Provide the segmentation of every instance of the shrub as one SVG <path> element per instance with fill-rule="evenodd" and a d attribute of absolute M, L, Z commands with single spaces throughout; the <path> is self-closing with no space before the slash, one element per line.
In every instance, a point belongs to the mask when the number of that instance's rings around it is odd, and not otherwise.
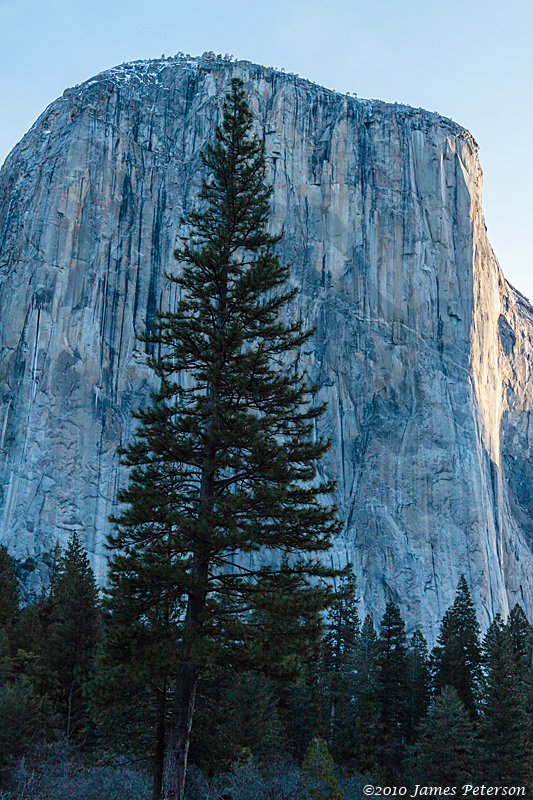
<path fill-rule="evenodd" d="M 148 775 L 124 762 L 109 766 L 85 766 L 74 750 L 63 741 L 51 744 L 38 746 L 26 757 L 20 759 L 12 774 L 9 800 L 79 800 L 150 800 L 150 779 Z"/>

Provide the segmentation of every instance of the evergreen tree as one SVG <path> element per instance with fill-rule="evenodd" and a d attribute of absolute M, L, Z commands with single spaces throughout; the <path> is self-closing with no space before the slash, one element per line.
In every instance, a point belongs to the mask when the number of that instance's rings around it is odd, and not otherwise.
<path fill-rule="evenodd" d="M 5 547 L 0 544 L 0 678 L 4 680 L 10 675 L 12 666 L 12 636 L 20 601 L 18 581 L 14 571 L 11 559 Z"/>
<path fill-rule="evenodd" d="M 40 599 L 26 606 L 19 611 L 17 623 L 12 635 L 14 659 L 13 658 L 14 672 L 15 676 L 25 676 L 39 695 L 46 695 L 56 687 L 56 682 L 49 663 L 43 621 L 43 617 L 49 609 L 44 594 Z"/>
<path fill-rule="evenodd" d="M 296 683 L 281 687 L 280 713 L 282 719 L 285 723 L 290 754 L 294 761 L 301 761 L 305 755 L 310 740 L 319 736 L 322 728 L 322 720 L 321 716 L 323 695 L 319 664 L 305 664 L 300 680 Z"/>
<path fill-rule="evenodd" d="M 52 579 L 51 592 L 43 610 L 46 645 L 46 660 L 52 675 L 51 694 L 58 704 L 63 719 L 67 738 L 80 733 L 86 719 L 86 703 L 83 693 L 83 685 L 87 680 L 92 667 L 96 648 L 98 617 L 98 592 L 93 572 L 84 549 L 76 533 L 72 533 L 65 551 L 59 555 Z"/>
<path fill-rule="evenodd" d="M 4 785 L 9 769 L 9 762 L 19 758 L 30 746 L 53 736 L 57 724 L 49 698 L 45 695 L 41 697 L 27 677 L 21 676 L 0 686 L 0 786 Z M 2 794 L 9 798 L 10 794 Z"/>
<path fill-rule="evenodd" d="M 221 664 L 231 662 L 243 670 L 258 671 L 280 683 L 289 683 L 298 679 L 305 663 L 308 668 L 318 663 L 324 628 L 322 618 L 327 593 L 320 588 L 309 591 L 303 590 L 301 576 L 296 570 L 263 570 L 263 586 L 253 597 L 254 609 L 242 625 L 241 618 L 228 614 L 226 624 L 230 623 L 223 638 L 224 646 L 218 657 Z"/>
<path fill-rule="evenodd" d="M 342 794 L 333 771 L 333 760 L 330 754 L 325 740 L 315 737 L 310 743 L 303 762 L 301 773 L 305 788 L 312 800 L 342 800 Z"/>
<path fill-rule="evenodd" d="M 356 679 L 355 691 L 356 707 L 354 730 L 354 762 L 360 772 L 371 774 L 377 769 L 378 734 L 379 728 L 379 709 L 377 675 L 378 640 L 371 617 L 367 615 L 356 637 L 354 652 L 354 667 Z"/>
<path fill-rule="evenodd" d="M 378 644 L 378 639 L 372 619 L 368 614 L 364 620 L 362 625 L 356 636 L 354 651 L 354 668 L 357 678 L 357 696 L 360 697 L 369 692 L 376 692 L 376 683 Z"/>
<path fill-rule="evenodd" d="M 516 604 L 510 613 L 507 623 L 512 644 L 513 654 L 517 669 L 523 684 L 523 689 L 526 695 L 526 710 L 533 721 L 533 628 L 529 622 L 520 604 Z M 533 722 L 529 739 L 533 741 Z"/>
<path fill-rule="evenodd" d="M 10 628 L 13 624 L 19 607 L 20 595 L 18 582 L 13 567 L 12 561 L 5 546 L 0 545 L 0 629 L 4 630 Z"/>
<path fill-rule="evenodd" d="M 50 670 L 46 663 L 43 650 L 44 643 L 37 602 L 19 610 L 19 584 L 10 558 L 5 547 L 0 546 L 0 645 L 1 649 L 0 676 L 0 785 L 4 784 L 9 768 L 9 763 L 24 754 L 28 747 L 53 735 L 57 723 L 50 700 L 46 693 L 50 680 Z"/>
<path fill-rule="evenodd" d="M 344 761 L 353 756 L 355 676 L 355 651 L 360 625 L 357 609 L 358 598 L 355 575 L 351 569 L 342 580 L 329 609 L 323 643 L 323 674 L 325 710 L 325 727 L 329 747 L 338 762 Z"/>
<path fill-rule="evenodd" d="M 476 758 L 476 751 L 473 726 L 468 714 L 454 687 L 445 686 L 430 705 L 427 717 L 422 721 L 419 738 L 412 749 L 408 765 L 408 772 L 413 784 L 440 786 L 460 785 L 473 781 Z"/>
<path fill-rule="evenodd" d="M 104 600 L 103 627 L 102 641 L 91 678 L 87 688 L 91 715 L 105 740 L 114 750 L 147 761 L 152 760 L 153 772 L 153 800 L 159 800 L 162 782 L 166 736 L 166 723 L 170 692 L 169 677 L 174 669 L 175 651 L 177 641 L 176 628 L 179 623 L 182 605 L 168 602 L 148 609 L 140 615 L 126 576 L 118 576 L 112 597 Z"/>
<path fill-rule="evenodd" d="M 246 648 L 234 648 L 230 660 L 241 669 L 257 671 L 271 678 L 277 687 L 280 700 L 280 713 L 286 721 L 287 734 L 292 754 L 296 760 L 302 760 L 310 739 L 320 734 L 324 689 L 321 665 L 321 648 L 324 629 L 322 618 L 323 598 L 319 595 L 306 595 L 298 591 L 299 576 L 272 575 L 274 582 L 273 590 L 263 593 L 244 630 L 246 637 Z M 274 591 L 277 584 L 279 591 Z"/>
<path fill-rule="evenodd" d="M 494 785 L 509 786 L 520 786 L 529 785 L 532 778 L 532 761 L 530 753 L 531 716 L 528 709 L 529 689 L 520 662 L 516 660 L 513 648 L 513 639 L 510 627 L 503 624 L 499 614 L 488 629 L 484 642 L 484 658 L 486 671 L 482 731 L 483 735 L 484 777 Z"/>
<path fill-rule="evenodd" d="M 461 575 L 454 603 L 444 616 L 437 641 L 437 645 L 433 651 L 434 686 L 436 693 L 446 686 L 454 686 L 472 718 L 476 717 L 481 677 L 481 655 L 480 632 L 475 610 L 464 575 Z"/>
<path fill-rule="evenodd" d="M 224 669 L 217 667 L 199 681 L 197 707 L 191 739 L 190 761 L 210 776 L 230 770 L 232 765 L 249 755 L 261 763 L 278 760 L 283 754 L 286 745 L 273 682 L 262 675 L 253 672 L 239 673 L 230 668 Z"/>
<path fill-rule="evenodd" d="M 332 600 L 327 616 L 326 629 L 324 637 L 323 659 L 325 669 L 329 672 L 340 673 L 353 670 L 354 665 L 353 661 L 356 641 L 360 626 L 357 608 L 358 603 L 356 579 L 351 567 L 342 577 L 339 586 Z"/>
<path fill-rule="evenodd" d="M 253 631 L 253 609 L 289 586 L 292 591 L 284 606 L 298 610 L 313 602 L 325 603 L 325 592 L 315 581 L 335 573 L 320 566 L 313 554 L 328 549 L 331 535 L 338 530 L 333 509 L 320 501 L 334 489 L 330 482 L 316 480 L 315 463 L 329 445 L 314 433 L 315 422 L 324 409 L 307 405 L 312 397 L 303 377 L 287 365 L 287 356 L 310 338 L 299 323 L 283 324 L 279 316 L 296 291 L 285 288 L 289 273 L 272 252 L 279 239 L 267 233 L 271 189 L 265 186 L 266 169 L 262 142 L 252 134 L 252 118 L 240 80 L 235 80 L 225 102 L 223 123 L 202 159 L 211 176 L 200 191 L 201 208 L 186 217 L 192 231 L 191 243 L 175 253 L 183 268 L 180 276 L 168 276 L 182 295 L 175 310 L 160 315 L 145 338 L 155 354 L 147 360 L 162 383 L 152 397 L 152 405 L 135 412 L 140 424 L 133 442 L 124 450 L 124 463 L 131 467 L 129 486 L 118 495 L 125 508 L 115 520 L 117 530 L 110 538 L 110 611 L 125 589 L 139 616 L 165 604 L 186 607 L 177 624 L 174 676 L 175 689 L 162 792 L 164 800 L 182 800 L 197 681 L 201 672 L 226 642 L 248 641 Z M 273 566 L 261 566 L 263 553 Z"/>
<path fill-rule="evenodd" d="M 409 643 L 406 659 L 406 670 L 407 690 L 406 705 L 408 717 L 407 722 L 407 742 L 412 743 L 415 739 L 420 721 L 427 714 L 430 698 L 430 672 L 427 642 L 418 628 L 413 634 Z"/>
<path fill-rule="evenodd" d="M 408 722 L 407 705 L 407 668 L 406 657 L 407 653 L 405 627 L 397 605 L 389 600 L 383 617 L 378 641 L 377 668 L 377 690 L 379 706 L 379 751 L 380 763 L 389 778 L 397 774 L 403 758 L 406 744 Z"/>
<path fill-rule="evenodd" d="M 531 681 L 531 670 L 533 659 L 533 630 L 521 606 L 517 603 L 510 613 L 507 624 L 513 652 L 513 656 L 520 674 L 523 679 L 527 681 Z"/>

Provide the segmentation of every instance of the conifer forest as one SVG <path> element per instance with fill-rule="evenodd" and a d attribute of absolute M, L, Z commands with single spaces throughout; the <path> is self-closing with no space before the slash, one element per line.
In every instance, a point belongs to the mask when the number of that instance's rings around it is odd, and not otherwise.
<path fill-rule="evenodd" d="M 350 572 L 338 579 L 326 614 L 314 613 L 314 624 L 307 623 L 307 644 L 294 659 L 289 675 L 267 671 L 268 664 L 239 664 L 212 659 L 199 678 L 185 793 L 187 800 L 234 798 L 238 800 L 309 798 L 329 800 L 360 798 L 364 784 L 387 787 L 444 786 L 483 785 L 525 788 L 528 797 L 532 781 L 533 629 L 518 604 L 505 621 L 497 617 L 482 638 L 467 584 L 462 576 L 453 605 L 443 618 L 436 646 L 430 651 L 423 633 L 417 629 L 408 637 L 398 606 L 390 601 L 377 631 L 369 615 L 362 621 L 357 612 L 357 588 Z M 155 648 L 142 663 L 110 661 L 105 649 L 107 607 L 100 600 L 86 554 L 74 534 L 65 550 L 56 550 L 50 587 L 36 602 L 21 606 L 17 578 L 5 549 L 0 550 L 2 668 L 0 747 L 1 790 L 4 798 L 140 798 L 152 798 L 163 729 L 169 729 L 169 714 L 161 718 L 160 705 L 171 706 L 173 688 L 146 675 L 157 668 Z M 283 640 L 274 643 L 274 652 L 287 650 Z"/>
<path fill-rule="evenodd" d="M 335 486 L 323 478 L 318 464 L 331 444 L 316 433 L 324 409 L 292 355 L 314 335 L 292 316 L 290 270 L 275 254 L 280 235 L 269 234 L 269 198 L 263 144 L 257 134 L 242 83 L 235 78 L 225 101 L 223 121 L 202 156 L 206 174 L 196 206 L 182 219 L 190 238 L 177 252 L 166 276 L 175 288 L 176 305 L 137 334 L 160 385 L 148 404 L 135 410 L 136 434 L 120 452 L 130 480 L 120 489 L 109 545 L 106 585 L 98 587 L 87 555 L 76 533 L 50 556 L 50 579 L 38 597 L 28 598 L 7 550 L 0 546 L 0 799 L 5 800 L 149 800 L 352 800 L 366 796 L 434 794 L 429 787 L 497 786 L 508 795 L 529 796 L 533 783 L 533 628 L 519 605 L 481 632 L 465 575 L 460 577 L 454 602 L 443 617 L 435 647 L 429 648 L 424 630 L 406 631 L 399 605 L 390 600 L 379 623 L 359 616 L 358 589 L 351 566 L 333 570 L 325 556 L 342 527 L 331 499 Z"/>

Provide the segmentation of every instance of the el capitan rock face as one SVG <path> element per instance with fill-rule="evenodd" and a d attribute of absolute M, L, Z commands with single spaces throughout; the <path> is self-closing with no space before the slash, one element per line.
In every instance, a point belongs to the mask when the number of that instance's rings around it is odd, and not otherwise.
<path fill-rule="evenodd" d="M 51 105 L 9 156 L 0 174 L 0 327 L 1 539 L 24 567 L 37 566 L 26 578 L 30 588 L 41 581 L 48 553 L 74 529 L 81 534 L 101 579 L 104 575 L 105 537 L 119 484 L 125 480 L 115 449 L 132 435 L 131 409 L 147 399 L 154 378 L 143 363 L 144 347 L 134 336 L 175 299 L 164 272 L 173 267 L 172 250 L 187 233 L 179 218 L 195 204 L 201 180 L 200 150 L 210 141 L 232 76 L 242 77 L 266 148 L 270 179 L 274 187 L 272 229 L 286 232 L 279 250 L 302 293 L 289 311 L 317 328 L 315 338 L 295 357 L 317 383 L 329 409 L 320 425 L 335 441 L 321 468 L 339 481 L 336 501 L 346 526 L 332 556 L 336 561 L 354 561 L 364 607 L 379 618 L 389 597 L 398 601 L 410 625 L 433 631 L 452 600 L 460 573 L 465 573 L 484 624 L 519 601 L 533 614 L 533 428 L 530 424 L 533 395 L 533 309 L 505 280 L 487 240 L 481 206 L 481 172 L 472 136 L 453 122 L 426 111 L 344 96 L 291 76 L 245 62 L 180 58 L 135 63 L 112 69 L 69 91 Z"/>

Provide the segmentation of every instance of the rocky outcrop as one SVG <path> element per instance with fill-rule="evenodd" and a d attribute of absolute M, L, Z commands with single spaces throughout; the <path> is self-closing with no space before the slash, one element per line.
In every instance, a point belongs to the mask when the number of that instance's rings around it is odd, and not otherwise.
<path fill-rule="evenodd" d="M 338 480 L 337 501 L 345 526 L 332 558 L 355 563 L 364 608 L 380 616 L 387 598 L 398 600 L 411 626 L 433 629 L 452 600 L 460 572 L 465 572 L 484 623 L 517 601 L 533 614 L 533 432 L 532 428 L 533 308 L 505 280 L 487 240 L 481 205 L 481 174 L 475 142 L 466 130 L 432 112 L 340 95 L 290 75 L 244 62 L 182 57 L 129 64 L 107 71 L 54 101 L 9 156 L 0 175 L 0 321 L 1 539 L 19 560 L 30 587 L 42 579 L 48 552 L 73 529 L 81 533 L 101 579 L 105 576 L 105 537 L 122 474 L 115 449 L 132 434 L 131 409 L 146 400 L 153 380 L 134 332 L 150 325 L 155 311 L 175 302 L 164 272 L 173 266 L 172 250 L 186 234 L 179 217 L 195 204 L 201 177 L 199 152 L 211 138 L 232 76 L 243 78 L 267 153 L 270 179 L 274 187 L 272 229 L 286 232 L 280 249 L 301 292 L 290 311 L 316 327 L 315 338 L 296 358 L 317 382 L 329 409 L 321 424 L 335 442 L 320 468 Z"/>

